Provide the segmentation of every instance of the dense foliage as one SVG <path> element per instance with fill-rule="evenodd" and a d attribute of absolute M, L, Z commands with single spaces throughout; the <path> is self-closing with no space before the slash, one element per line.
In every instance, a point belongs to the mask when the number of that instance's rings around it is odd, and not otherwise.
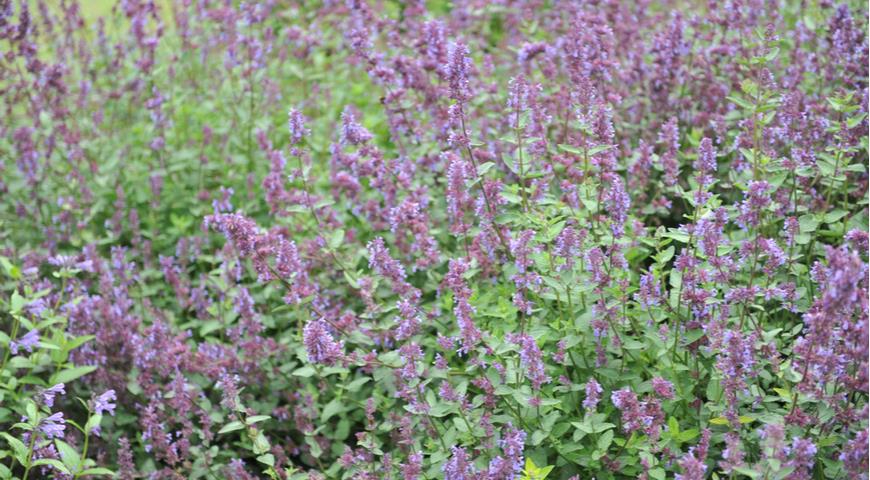
<path fill-rule="evenodd" d="M 868 53 L 866 1 L 836 4 L 828 0 L 627 1 L 462 1 L 120 0 L 106 17 L 97 18 L 73 0 L 0 0 L 0 429 L 0 478 L 301 479 L 395 479 L 742 478 L 763 479 L 868 478 Z"/>

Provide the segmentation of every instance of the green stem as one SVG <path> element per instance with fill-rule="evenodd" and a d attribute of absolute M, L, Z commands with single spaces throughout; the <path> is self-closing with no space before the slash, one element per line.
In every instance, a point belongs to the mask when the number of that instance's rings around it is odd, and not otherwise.
<path fill-rule="evenodd" d="M 28 449 L 27 463 L 25 467 L 25 471 L 23 475 L 22 480 L 27 480 L 32 466 L 32 460 L 33 452 L 38 431 L 34 430 L 30 432 L 30 439 Z"/>

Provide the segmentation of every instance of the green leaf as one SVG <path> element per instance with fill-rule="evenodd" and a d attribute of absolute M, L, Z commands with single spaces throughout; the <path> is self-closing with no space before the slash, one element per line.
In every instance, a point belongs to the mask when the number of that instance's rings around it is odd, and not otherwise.
<path fill-rule="evenodd" d="M 52 380 L 48 383 L 52 385 L 60 383 L 68 383 L 92 372 L 96 370 L 97 366 L 81 366 L 63 370 L 52 376 Z"/>
<path fill-rule="evenodd" d="M 815 216 L 811 214 L 806 214 L 799 217 L 799 224 L 801 233 L 810 233 L 816 230 L 819 224 L 819 223 Z"/>
<path fill-rule="evenodd" d="M 840 209 L 836 209 L 832 211 L 825 214 L 824 218 L 824 222 L 829 224 L 837 222 L 848 214 L 848 212 L 844 210 Z"/>
<path fill-rule="evenodd" d="M 675 246 L 670 246 L 658 253 L 655 258 L 656 262 L 660 264 L 664 264 L 668 262 L 674 256 L 675 250 Z"/>
<path fill-rule="evenodd" d="M 85 431 L 88 432 L 92 431 L 95 428 L 100 425 L 102 419 L 102 415 L 96 414 L 90 417 L 87 422 L 84 428 Z"/>
<path fill-rule="evenodd" d="M 612 145 L 599 145 L 588 149 L 587 155 L 590 157 L 602 152 L 606 151 L 612 148 Z"/>
<path fill-rule="evenodd" d="M 778 47 L 773 47 L 764 57 L 764 59 L 768 62 L 770 62 L 774 60 L 778 56 L 780 52 L 780 48 Z"/>
<path fill-rule="evenodd" d="M 563 144 L 559 144 L 557 145 L 559 149 L 572 154 L 579 155 L 584 155 L 584 154 L 583 150 L 577 147 L 570 145 Z"/>
<path fill-rule="evenodd" d="M 677 438 L 680 433 L 679 423 L 675 417 L 670 417 L 668 420 L 668 429 L 670 434 L 672 438 Z"/>
<path fill-rule="evenodd" d="M 84 470 L 81 474 L 81 476 L 92 475 L 106 475 L 110 476 L 115 475 L 113 471 L 106 468 L 100 467 L 94 467 L 96 468 L 91 468 Z"/>
<path fill-rule="evenodd" d="M 4 270 L 8 276 L 15 280 L 19 279 L 21 275 L 21 272 L 20 268 L 13 264 L 5 257 L 0 256 L 0 265 L 2 265 Z"/>
<path fill-rule="evenodd" d="M 325 423 L 333 416 L 341 412 L 344 408 L 344 406 L 340 399 L 334 399 L 327 403 L 324 407 L 321 414 L 321 423 Z"/>
<path fill-rule="evenodd" d="M 659 467 L 654 468 L 650 469 L 648 473 L 650 478 L 652 478 L 656 480 L 664 480 L 666 479 L 666 475 L 665 470 Z"/>
<path fill-rule="evenodd" d="M 329 248 L 334 250 L 341 246 L 344 241 L 345 237 L 345 229 L 338 229 L 331 233 L 328 243 Z"/>
<path fill-rule="evenodd" d="M 762 477 L 762 473 L 747 467 L 734 467 L 733 470 L 735 472 L 749 477 L 753 479 Z"/>
<path fill-rule="evenodd" d="M 305 366 L 295 370 L 292 374 L 294 376 L 303 377 L 305 378 L 313 376 L 316 372 L 313 366 L 309 365 Z"/>
<path fill-rule="evenodd" d="M 15 454 L 16 459 L 22 464 L 26 463 L 28 453 L 28 449 L 26 445 L 21 441 L 8 433 L 4 432 L 0 432 L 0 436 L 2 436 L 9 444 L 12 448 Z"/>
<path fill-rule="evenodd" d="M 710 423 L 716 425 L 727 425 L 730 423 L 728 419 L 724 417 L 720 416 L 720 417 L 711 418 Z M 738 417 L 738 422 L 741 424 L 746 424 L 751 423 L 755 420 L 753 418 L 745 416 Z"/>
<path fill-rule="evenodd" d="M 608 448 L 611 444 L 613 440 L 614 434 L 613 430 L 608 430 L 600 435 L 597 441 L 597 446 L 599 451 L 606 452 Z"/>
<path fill-rule="evenodd" d="M 271 467 L 274 467 L 275 463 L 275 459 L 273 454 L 269 453 L 265 454 L 257 457 L 257 460 L 261 463 L 265 464 Z"/>
<path fill-rule="evenodd" d="M 64 350 L 68 352 L 77 348 L 87 342 L 94 339 L 96 337 L 93 335 L 87 335 L 83 336 L 79 336 L 69 341 L 64 344 Z"/>
<path fill-rule="evenodd" d="M 663 237 L 671 238 L 682 243 L 687 244 L 689 240 L 689 235 L 672 228 L 669 232 L 662 234 Z"/>
<path fill-rule="evenodd" d="M 256 415 L 248 417 L 245 420 L 245 424 L 248 425 L 252 425 L 257 423 L 260 422 L 271 419 L 272 418 L 268 415 Z"/>
<path fill-rule="evenodd" d="M 55 439 L 54 443 L 61 457 L 63 463 L 71 472 L 79 472 L 81 465 L 81 458 L 78 452 L 71 446 L 65 442 L 59 439 Z"/>
<path fill-rule="evenodd" d="M 366 383 L 372 379 L 369 377 L 362 377 L 357 379 L 356 379 L 351 382 L 345 386 L 345 389 L 351 392 L 356 392 Z"/>
<path fill-rule="evenodd" d="M 477 172 L 479 177 L 483 177 L 495 164 L 494 162 L 486 162 L 478 166 L 478 168 Z"/>
<path fill-rule="evenodd" d="M 238 430 L 245 428 L 245 426 L 242 422 L 238 421 L 232 421 L 221 428 L 218 432 L 218 434 L 221 434 Z"/>
<path fill-rule="evenodd" d="M 694 428 L 688 430 L 680 432 L 678 439 L 680 443 L 684 443 L 689 441 L 693 439 L 699 435 L 699 431 Z"/>
<path fill-rule="evenodd" d="M 523 473 L 523 480 L 544 480 L 549 474 L 553 470 L 554 466 L 549 466 L 541 468 L 536 466 L 533 460 L 527 455 Z"/>
<path fill-rule="evenodd" d="M 34 461 L 31 465 L 33 467 L 44 465 L 47 465 L 52 467 L 67 475 L 71 475 L 71 471 L 60 461 L 56 459 L 43 458 Z"/>
<path fill-rule="evenodd" d="M 727 96 L 726 98 L 731 101 L 737 105 L 741 108 L 747 110 L 753 109 L 753 105 L 739 97 L 735 96 Z"/>
<path fill-rule="evenodd" d="M 253 446 L 252 450 L 255 454 L 259 455 L 266 454 L 270 450 L 271 446 L 268 440 L 262 432 L 258 432 L 256 436 L 253 441 Z"/>
<path fill-rule="evenodd" d="M 852 129 L 856 127 L 863 121 L 867 114 L 863 113 L 859 113 L 861 114 L 848 118 L 846 122 L 849 129 Z"/>

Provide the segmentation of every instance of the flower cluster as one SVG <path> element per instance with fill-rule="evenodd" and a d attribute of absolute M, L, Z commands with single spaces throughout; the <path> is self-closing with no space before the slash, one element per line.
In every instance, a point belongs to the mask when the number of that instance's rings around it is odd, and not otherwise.
<path fill-rule="evenodd" d="M 208 0 L 0 1 L 0 411 L 0 478 L 43 478 L 347 480 L 472 480 L 664 478 L 868 479 L 870 368 L 868 173 L 868 6 L 859 0 L 680 2 L 681 12 L 662 1 L 571 0 L 526 2 Z"/>

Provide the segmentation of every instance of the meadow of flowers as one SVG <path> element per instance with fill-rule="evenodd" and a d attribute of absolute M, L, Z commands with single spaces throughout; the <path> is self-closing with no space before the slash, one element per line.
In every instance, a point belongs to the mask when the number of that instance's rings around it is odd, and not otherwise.
<path fill-rule="evenodd" d="M 0 479 L 447 479 L 868 479 L 868 10 L 864 0 L 499 0 L 440 1 L 362 0 L 121 0 L 96 14 L 91 0 L 0 0 Z"/>

